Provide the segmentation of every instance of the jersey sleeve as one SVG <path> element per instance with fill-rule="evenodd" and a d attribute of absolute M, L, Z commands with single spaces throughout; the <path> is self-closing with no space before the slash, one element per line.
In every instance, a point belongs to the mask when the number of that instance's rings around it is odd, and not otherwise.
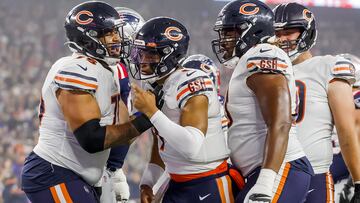
<path fill-rule="evenodd" d="M 68 65 L 61 67 L 54 77 L 54 81 L 57 87 L 66 90 L 79 90 L 88 92 L 93 93 L 95 93 L 98 87 L 98 82 L 96 72 L 93 68 L 88 67 L 86 63 L 81 63 L 83 64 L 77 63 L 79 64 L 74 64 Z"/>
<path fill-rule="evenodd" d="M 176 89 L 176 100 L 179 108 L 181 109 L 191 97 L 198 95 L 203 95 L 207 96 L 210 101 L 210 96 L 215 89 L 211 79 L 204 73 L 199 70 L 188 69 L 184 69 L 181 77 L 179 81 L 181 81 L 180 82 Z"/>
<path fill-rule="evenodd" d="M 331 68 L 331 79 L 341 79 L 346 81 L 351 85 L 355 83 L 355 68 L 351 61 L 340 56 L 337 56 L 336 59 L 335 63 Z"/>
<path fill-rule="evenodd" d="M 279 48 L 272 45 L 266 44 L 260 44 L 253 48 L 250 52 L 247 57 L 245 61 L 246 70 L 248 73 L 247 78 L 256 73 L 273 74 L 281 74 L 287 77 L 292 74 L 292 67 L 291 62 L 286 53 Z"/>

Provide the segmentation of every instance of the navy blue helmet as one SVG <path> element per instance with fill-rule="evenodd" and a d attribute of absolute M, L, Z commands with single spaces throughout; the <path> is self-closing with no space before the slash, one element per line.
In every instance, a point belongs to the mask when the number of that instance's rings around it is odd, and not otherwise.
<path fill-rule="evenodd" d="M 69 41 L 68 44 L 71 50 L 96 58 L 101 59 L 109 63 L 115 63 L 122 57 L 126 57 L 126 53 L 121 51 L 119 55 L 112 55 L 107 49 L 116 49 L 125 50 L 124 47 L 130 45 L 130 40 L 125 39 L 122 30 L 123 23 L 120 19 L 118 12 L 113 7 L 106 3 L 98 1 L 87 1 L 76 6 L 66 15 L 65 24 L 66 35 Z M 104 44 L 100 40 L 106 33 L 118 31 L 121 39 L 119 43 Z"/>
<path fill-rule="evenodd" d="M 189 35 L 187 29 L 179 22 L 173 18 L 165 17 L 157 17 L 149 20 L 142 26 L 135 36 L 131 51 L 131 60 L 135 68 L 130 70 L 133 77 L 138 80 L 147 80 L 151 78 L 156 80 L 164 77 L 168 75 L 172 72 L 179 66 L 179 62 L 184 58 L 187 52 L 189 43 Z M 149 64 L 153 72 L 151 75 L 146 75 L 142 73 L 140 65 L 143 64 Z M 144 58 L 150 55 L 155 56 L 160 60 L 150 61 Z"/>
<path fill-rule="evenodd" d="M 274 10 L 275 18 L 275 22 L 274 26 L 276 31 L 290 29 L 295 28 L 299 28 L 301 33 L 298 39 L 280 44 L 280 47 L 284 49 L 289 49 L 292 45 L 296 45 L 295 50 L 289 52 L 289 56 L 292 57 L 297 54 L 304 52 L 310 49 L 316 42 L 317 35 L 317 31 L 315 22 L 315 18 L 313 14 L 309 9 L 304 6 L 297 3 L 287 3 L 285 4 L 281 4 L 277 6 Z"/>
<path fill-rule="evenodd" d="M 266 42 L 268 38 L 274 36 L 274 30 L 273 26 L 274 20 L 274 16 L 272 10 L 265 4 L 257 0 L 235 0 L 225 5 L 218 15 L 215 25 L 214 30 L 218 32 L 219 38 L 212 41 L 213 52 L 214 52 L 221 63 L 223 63 L 235 57 L 240 57 L 246 53 L 253 46 L 260 43 Z M 230 32 L 234 32 L 237 34 L 230 36 L 226 34 Z"/>

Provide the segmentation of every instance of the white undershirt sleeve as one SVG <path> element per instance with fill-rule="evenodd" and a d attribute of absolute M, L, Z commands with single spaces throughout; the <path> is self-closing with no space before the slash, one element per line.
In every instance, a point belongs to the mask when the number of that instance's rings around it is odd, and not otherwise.
<path fill-rule="evenodd" d="M 197 128 L 191 126 L 187 126 L 183 127 L 184 126 L 179 125 L 172 121 L 162 112 L 159 109 L 150 119 L 151 122 L 158 131 L 160 136 L 164 138 L 172 147 L 180 153 L 186 158 L 190 159 L 198 154 L 205 138 L 203 132 Z"/>

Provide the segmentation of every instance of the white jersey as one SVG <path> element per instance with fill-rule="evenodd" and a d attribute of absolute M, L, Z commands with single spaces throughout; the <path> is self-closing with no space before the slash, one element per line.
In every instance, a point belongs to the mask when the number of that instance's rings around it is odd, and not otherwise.
<path fill-rule="evenodd" d="M 180 120 L 181 110 L 189 99 L 193 96 L 198 95 L 203 95 L 207 96 L 209 102 L 208 113 L 208 127 L 203 144 L 197 156 L 191 160 L 186 158 L 176 150 L 176 146 L 172 146 L 164 139 L 159 135 L 158 143 L 160 155 L 166 166 L 167 171 L 171 174 L 190 174 L 199 173 L 215 169 L 219 165 L 226 159 L 228 158 L 229 152 L 227 148 L 224 134 L 222 129 L 221 118 L 222 120 L 220 109 L 221 107 L 217 96 L 217 92 L 210 78 L 203 72 L 199 70 L 182 68 L 176 71 L 169 76 L 163 85 L 164 97 L 165 102 L 161 110 L 169 119 L 178 124 Z"/>
<path fill-rule="evenodd" d="M 263 160 L 265 141 L 267 134 L 267 127 L 262 115 L 259 104 L 255 95 L 246 83 L 248 77 L 255 73 L 260 72 L 266 74 L 283 74 L 287 80 L 290 92 L 292 113 L 295 114 L 296 110 L 296 94 L 295 81 L 292 66 L 290 60 L 284 51 L 277 47 L 269 44 L 260 44 L 248 50 L 240 59 L 232 75 L 229 85 L 226 102 L 226 108 L 230 122 L 228 134 L 228 142 L 231 153 L 230 157 L 232 162 L 242 173 L 245 176 L 254 169 L 262 164 Z M 296 137 L 296 126 L 294 125 L 290 128 L 287 150 L 284 161 L 288 162 L 299 158 L 305 156 L 300 144 Z"/>
<path fill-rule="evenodd" d="M 309 59 L 299 64 L 293 66 L 300 100 L 297 122 L 298 130 L 298 138 L 301 143 L 308 158 L 314 170 L 315 174 L 327 173 L 331 164 L 333 155 L 331 138 L 334 124 L 328 101 L 328 88 L 330 81 L 336 78 L 346 80 L 351 84 L 355 82 L 353 66 L 349 61 L 341 57 L 328 55 L 326 56 L 317 56 Z"/>
<path fill-rule="evenodd" d="M 118 122 L 118 116 L 119 86 L 118 78 L 111 68 L 107 69 L 98 62 L 85 56 L 78 54 L 73 54 L 72 56 L 64 57 L 58 60 L 51 68 L 42 87 L 42 100 L 40 106 L 40 112 L 39 116 L 41 120 L 39 131 L 40 135 L 38 144 L 34 148 L 35 153 L 50 163 L 69 169 L 81 176 L 86 181 L 93 186 L 100 178 L 109 155 L 109 150 L 91 154 L 85 151 L 79 144 L 65 119 L 56 97 L 56 92 L 59 88 L 66 90 L 79 90 L 91 93 L 96 99 L 101 112 L 101 118 L 100 125 L 102 126 L 114 124 Z"/>

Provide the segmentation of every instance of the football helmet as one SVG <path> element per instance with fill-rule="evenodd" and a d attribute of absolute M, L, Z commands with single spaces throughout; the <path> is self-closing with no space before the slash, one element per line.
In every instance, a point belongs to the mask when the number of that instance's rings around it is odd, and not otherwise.
<path fill-rule="evenodd" d="M 236 57 L 240 58 L 243 55 L 252 47 L 257 44 L 265 42 L 274 35 L 273 23 L 274 17 L 272 10 L 265 4 L 257 0 L 235 0 L 225 5 L 219 13 L 213 30 L 218 33 L 219 38 L 212 41 L 212 45 L 213 51 L 221 64 Z M 226 32 L 234 32 L 237 34 L 229 37 Z M 233 44 L 229 48 L 229 44 Z"/>
<path fill-rule="evenodd" d="M 165 17 L 156 17 L 147 21 L 139 30 L 136 35 L 131 49 L 130 60 L 134 64 L 134 68 L 130 68 L 130 71 L 135 80 L 147 80 L 151 79 L 156 81 L 170 74 L 179 66 L 179 62 L 184 58 L 187 52 L 189 43 L 189 35 L 187 29 L 179 22 L 173 18 Z M 150 66 L 151 72 L 145 73 L 143 67 L 146 66 Z"/>
<path fill-rule="evenodd" d="M 212 81 L 218 92 L 219 94 L 220 88 L 220 73 L 218 68 L 212 59 L 202 54 L 196 54 L 188 57 L 182 62 L 181 66 L 188 68 L 197 69 L 205 72 L 209 77 Z"/>
<path fill-rule="evenodd" d="M 360 58 L 354 55 L 347 53 L 343 54 L 340 54 L 338 55 L 350 61 L 351 61 L 354 66 L 355 70 L 355 77 L 356 81 L 353 85 L 353 87 L 360 87 Z"/>
<path fill-rule="evenodd" d="M 113 65 L 117 63 L 121 57 L 125 57 L 126 53 L 124 53 L 125 47 L 130 45 L 130 40 L 126 40 L 123 33 L 121 31 L 124 24 L 120 19 L 120 16 L 114 8 L 108 4 L 100 1 L 87 1 L 76 6 L 66 15 L 65 24 L 66 35 L 69 41 L 67 43 L 69 47 L 72 51 L 81 53 L 88 56 L 105 61 L 109 65 Z M 119 32 L 120 39 L 119 43 L 110 43 L 106 44 L 101 42 L 100 38 L 105 36 L 106 34 L 114 31 Z M 115 50 L 120 48 L 120 55 L 116 54 L 112 54 L 109 50 Z"/>
<path fill-rule="evenodd" d="M 298 39 L 280 43 L 280 48 L 290 50 L 293 45 L 297 45 L 295 49 L 288 52 L 289 57 L 294 61 L 300 54 L 300 53 L 304 52 L 308 50 L 315 45 L 317 36 L 317 31 L 315 22 L 315 18 L 313 14 L 309 9 L 304 6 L 297 3 L 287 3 L 285 4 L 281 4 L 274 8 L 275 22 L 274 27 L 276 31 L 281 30 L 296 28 L 300 28 L 301 33 Z"/>
<path fill-rule="evenodd" d="M 125 7 L 115 7 L 120 16 L 120 19 L 126 24 L 122 27 L 123 29 L 123 31 L 126 37 L 130 38 L 132 40 L 137 31 L 140 29 L 145 22 L 144 18 L 137 12 L 135 10 Z"/>

